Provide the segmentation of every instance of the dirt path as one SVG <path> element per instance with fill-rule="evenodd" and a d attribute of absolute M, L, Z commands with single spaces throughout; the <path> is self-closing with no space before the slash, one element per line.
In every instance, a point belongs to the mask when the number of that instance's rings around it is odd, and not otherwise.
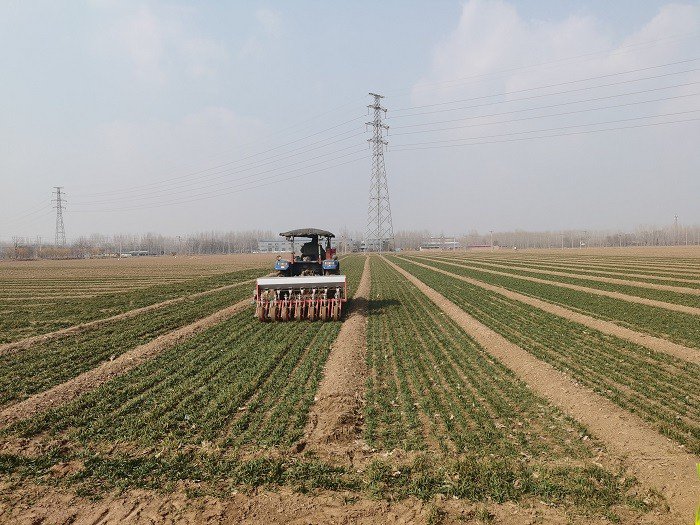
<path fill-rule="evenodd" d="M 676 519 L 673 523 L 690 523 L 698 501 L 699 484 L 697 479 L 696 464 L 700 458 L 682 451 L 669 440 L 647 427 L 642 420 L 575 382 L 570 377 L 538 359 L 481 323 L 443 296 L 406 271 L 387 260 L 386 262 L 403 275 L 475 339 L 478 343 L 512 370 L 536 392 L 585 425 L 614 453 L 625 458 L 635 474 L 643 483 L 660 491 L 666 498 Z"/>
<path fill-rule="evenodd" d="M 549 506 L 535 500 L 523 506 L 512 503 L 482 505 L 460 500 L 445 500 L 438 503 L 427 503 L 414 498 L 391 502 L 363 497 L 357 498 L 353 494 L 322 491 L 311 494 L 303 494 L 284 488 L 277 490 L 257 490 L 251 493 L 235 493 L 228 498 L 202 497 L 188 497 L 182 489 L 170 495 L 143 490 L 133 490 L 118 494 L 109 494 L 99 502 L 47 487 L 27 487 L 19 490 L 0 484 L 0 522 L 16 525 L 138 525 L 143 524 L 214 525 L 251 525 L 255 524 L 278 525 L 385 525 L 431 524 L 431 513 L 436 524 L 475 524 L 524 525 L 528 524 L 549 525 L 605 525 L 611 522 L 603 518 L 571 516 L 565 509 Z M 626 519 L 623 513 L 622 523 L 647 524 L 662 524 L 667 516 Z M 479 518 L 478 509 L 486 509 L 491 517 L 486 522 Z M 434 508 L 441 508 L 440 519 L 435 520 Z"/>
<path fill-rule="evenodd" d="M 700 289 L 651 283 L 626 279 L 622 279 L 611 277 L 591 276 L 552 270 L 542 269 L 536 269 L 525 267 L 513 266 L 506 264 L 490 262 L 481 262 L 480 264 L 506 269 L 534 273 L 549 275 L 582 279 L 605 283 L 639 287 L 687 294 L 692 295 L 700 295 Z M 436 257 L 432 257 L 429 259 L 444 261 L 444 258 Z M 460 262 L 468 263 L 467 260 L 461 259 Z"/>
<path fill-rule="evenodd" d="M 441 259 L 438 262 L 449 265 L 513 278 L 575 290 L 597 295 L 605 296 L 629 302 L 641 304 L 700 316 L 700 308 L 676 304 L 629 295 L 618 292 L 596 289 L 583 286 L 520 275 L 477 267 L 470 266 L 467 264 L 459 264 L 445 261 Z M 431 260 L 430 258 L 421 257 L 426 260 Z"/>
<path fill-rule="evenodd" d="M 577 312 L 555 304 L 474 279 L 456 274 L 412 260 L 410 262 L 417 265 L 500 294 L 504 296 L 530 305 L 547 312 L 584 325 L 603 333 L 621 338 L 653 350 L 665 353 L 683 359 L 692 363 L 700 365 L 700 351 L 660 338 L 635 331 L 618 325 L 612 322 L 599 319 Z"/>
<path fill-rule="evenodd" d="M 322 380 L 310 412 L 304 442 L 300 443 L 296 448 L 307 448 L 328 456 L 346 456 L 352 453 L 348 445 L 359 439 L 361 433 L 363 397 L 367 373 L 365 361 L 366 346 L 367 303 L 370 293 L 370 276 L 369 257 L 366 257 L 362 277 L 352 300 L 351 309 L 333 345 L 325 366 Z"/>
<path fill-rule="evenodd" d="M 39 335 L 0 345 L 0 356 L 14 353 L 28 348 L 35 344 L 52 340 L 61 337 L 75 334 L 116 321 L 135 317 L 141 314 L 148 312 L 187 300 L 195 299 L 210 294 L 245 285 L 252 283 L 253 279 L 241 282 L 171 299 L 139 308 L 127 311 L 113 316 L 76 325 L 49 333 Z"/>
<path fill-rule="evenodd" d="M 121 355 L 113 360 L 105 362 L 95 368 L 85 372 L 70 380 L 55 386 L 48 390 L 34 395 L 19 403 L 9 406 L 0 412 L 0 429 L 19 420 L 28 418 L 50 409 L 67 403 L 84 393 L 94 389 L 109 380 L 123 374 L 173 346 L 229 318 L 242 310 L 250 304 L 250 299 L 245 299 L 195 322 L 160 336 L 145 344 L 137 347 Z"/>

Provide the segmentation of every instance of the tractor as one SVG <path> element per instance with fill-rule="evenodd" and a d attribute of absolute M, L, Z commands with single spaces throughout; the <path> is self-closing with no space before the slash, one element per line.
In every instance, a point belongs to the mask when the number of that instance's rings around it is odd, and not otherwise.
<path fill-rule="evenodd" d="M 254 299 L 256 307 L 256 316 L 260 321 L 319 320 L 339 320 L 342 314 L 342 307 L 347 299 L 346 277 L 340 273 L 340 262 L 330 240 L 336 236 L 328 231 L 312 228 L 305 228 L 279 233 L 291 244 L 291 253 L 289 259 L 278 256 L 274 266 L 277 275 L 257 278 Z M 297 254 L 295 239 L 309 239 L 301 245 Z"/>

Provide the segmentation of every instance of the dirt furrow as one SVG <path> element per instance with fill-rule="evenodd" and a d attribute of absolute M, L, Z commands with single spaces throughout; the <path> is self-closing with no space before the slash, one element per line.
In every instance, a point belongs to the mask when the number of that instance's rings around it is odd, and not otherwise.
<path fill-rule="evenodd" d="M 588 427 L 591 432 L 604 442 L 610 451 L 625 458 L 635 474 L 643 483 L 660 491 L 668 501 L 671 514 L 681 523 L 690 523 L 697 504 L 698 482 L 696 476 L 696 464 L 700 458 L 681 451 L 667 439 L 649 428 L 642 420 L 575 382 L 570 377 L 535 357 L 478 321 L 446 298 L 403 269 L 387 260 L 389 264 L 418 288 L 458 324 L 484 348 L 512 370 L 536 392 Z"/>
<path fill-rule="evenodd" d="M 315 451 L 331 455 L 343 455 L 345 446 L 358 438 L 361 429 L 363 396 L 366 378 L 366 339 L 367 305 L 370 292 L 370 274 L 369 257 L 365 261 L 362 277 L 352 300 L 350 310 L 333 345 L 325 365 L 322 379 L 313 405 L 310 411 L 303 444 Z"/>
<path fill-rule="evenodd" d="M 552 270 L 530 268 L 490 262 L 482 262 L 481 264 L 505 269 L 514 270 L 532 273 L 574 278 L 583 279 L 605 283 L 639 287 L 694 295 L 700 295 L 700 289 L 659 284 L 645 282 L 628 279 L 622 279 L 611 277 L 591 276 Z M 437 260 L 444 261 L 444 258 L 430 258 Z M 469 263 L 465 260 L 460 260 L 460 262 Z"/>
<path fill-rule="evenodd" d="M 605 296 L 629 302 L 641 304 L 700 316 L 700 308 L 654 300 L 625 294 L 618 292 L 596 289 L 583 286 L 520 275 L 477 267 L 470 266 L 466 264 L 453 263 L 440 260 L 439 262 L 449 265 L 513 278 L 575 290 L 597 295 Z M 423 257 L 429 261 L 431 259 Z"/>
<path fill-rule="evenodd" d="M 39 335 L 0 345 L 0 356 L 15 353 L 28 348 L 35 344 L 52 340 L 60 337 L 77 334 L 81 332 L 117 321 L 135 317 L 142 314 L 187 300 L 195 299 L 210 294 L 253 283 L 252 279 L 238 283 L 232 284 L 196 293 L 175 298 L 128 311 L 109 317 L 75 325 L 49 333 Z"/>
<path fill-rule="evenodd" d="M 231 317 L 242 310 L 250 304 L 250 299 L 245 299 L 228 307 L 190 324 L 158 337 L 150 342 L 135 348 L 110 361 L 106 361 L 97 367 L 61 384 L 55 386 L 48 390 L 34 395 L 19 403 L 9 406 L 0 412 L 0 428 L 58 406 L 68 403 L 80 395 L 96 388 L 107 381 L 125 373 L 175 345 Z"/>
<path fill-rule="evenodd" d="M 662 352 L 683 359 L 692 363 L 700 365 L 700 351 L 660 338 L 638 332 L 618 325 L 612 322 L 599 319 L 577 312 L 555 304 L 474 279 L 449 272 L 435 267 L 412 260 L 410 262 L 417 265 L 457 279 L 530 305 L 547 312 L 581 324 L 606 334 L 615 336 L 656 351 Z"/>

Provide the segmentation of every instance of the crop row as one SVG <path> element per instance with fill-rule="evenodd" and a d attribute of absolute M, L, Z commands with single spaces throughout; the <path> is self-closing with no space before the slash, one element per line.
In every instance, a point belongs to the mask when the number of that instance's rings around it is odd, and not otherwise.
<path fill-rule="evenodd" d="M 492 259 L 499 258 L 539 261 L 568 261 L 585 264 L 610 264 L 624 266 L 662 267 L 671 266 L 686 267 L 700 269 L 700 263 L 696 256 L 635 256 L 631 254 L 617 255 L 609 253 L 604 255 L 600 254 L 590 254 L 585 251 L 558 250 L 547 252 L 511 252 L 507 251 L 487 252 L 474 252 L 472 256 Z"/>
<path fill-rule="evenodd" d="M 586 456 L 586 447 L 571 436 L 572 424 L 553 408 L 534 395 L 503 365 L 484 350 L 413 285 L 382 261 L 374 258 L 371 264 L 372 286 L 367 335 L 369 375 L 367 391 L 366 438 L 374 445 L 387 449 L 399 447 L 407 450 L 425 448 L 428 441 L 439 444 L 443 451 L 481 450 L 485 453 L 515 455 L 525 451 L 528 455 L 559 457 L 565 455 Z"/>
<path fill-rule="evenodd" d="M 558 283 L 570 284 L 599 290 L 622 293 L 627 295 L 655 300 L 670 303 L 700 308 L 700 295 L 696 295 L 664 290 L 641 287 L 639 286 L 609 283 L 588 279 L 584 277 L 570 277 L 541 273 L 536 270 L 515 268 L 510 266 L 500 264 L 496 265 L 489 263 L 484 264 L 462 259 L 453 262 L 476 267 L 489 271 L 504 272 L 515 276 L 530 277 Z"/>
<path fill-rule="evenodd" d="M 92 297 L 67 299 L 37 299 L 18 302 L 0 300 L 0 343 L 11 342 L 22 338 L 45 333 L 82 323 L 112 316 L 121 313 L 167 300 L 251 279 L 262 274 L 263 270 L 243 270 L 237 272 L 193 279 L 172 284 L 161 284 L 120 293 L 114 293 Z"/>
<path fill-rule="evenodd" d="M 82 442 L 130 442 L 138 446 L 195 444 L 214 440 L 218 446 L 235 447 L 252 443 L 263 445 L 288 444 L 300 437 L 331 345 L 339 330 L 340 322 L 317 323 L 305 322 L 271 323 L 262 324 L 247 310 L 165 351 L 153 359 L 85 394 L 69 404 L 18 424 L 16 429 L 27 435 L 47 432 L 58 434 L 70 429 L 70 436 Z M 344 268 L 352 282 L 359 280 L 363 262 L 356 257 L 344 263 Z"/>
<path fill-rule="evenodd" d="M 602 319 L 607 320 L 634 330 L 670 340 L 683 345 L 700 349 L 700 323 L 695 315 L 665 309 L 561 287 L 554 284 L 539 283 L 521 279 L 516 276 L 511 277 L 423 259 L 423 262 L 450 272 L 535 297 Z"/>
<path fill-rule="evenodd" d="M 636 259 L 631 257 L 614 258 L 610 257 L 576 256 L 566 252 L 559 254 L 520 254 L 516 252 L 502 251 L 497 251 L 492 253 L 469 253 L 470 258 L 495 261 L 515 261 L 537 263 L 568 264 L 566 265 L 594 268 L 602 268 L 628 270 L 642 270 L 647 272 L 666 271 L 682 273 L 688 271 L 698 273 L 700 269 L 697 258 L 680 259 L 668 258 L 654 261 L 647 258 Z"/>
<path fill-rule="evenodd" d="M 24 350 L 0 356 L 0 405 L 20 400 L 70 379 L 98 365 L 102 362 L 148 342 L 159 336 L 211 314 L 245 298 L 251 294 L 250 286 L 242 285 L 162 307 L 131 318 L 118 320 L 71 335 L 35 344 Z"/>
<path fill-rule="evenodd" d="M 646 283 L 693 288 L 700 288 L 700 275 L 694 278 L 686 274 L 676 274 L 671 276 L 663 275 L 657 272 L 639 271 L 598 269 L 586 268 L 568 263 L 532 262 L 525 262 L 508 259 L 489 259 L 466 257 L 462 255 L 446 255 L 440 258 L 472 263 L 489 264 L 514 268 L 563 272 L 575 274 L 584 277 L 601 277 L 635 281 Z"/>
<path fill-rule="evenodd" d="M 592 462 L 592 440 L 582 440 L 583 429 L 531 394 L 510 372 L 490 357 L 452 323 L 430 312 L 418 329 L 431 328 L 422 337 L 431 355 L 412 354 L 416 361 L 407 372 L 408 381 L 434 363 L 435 356 L 446 360 L 430 372 L 435 377 L 434 394 L 425 389 L 416 399 L 431 412 L 441 413 L 453 428 L 451 434 L 441 434 L 447 448 L 459 443 L 463 448 L 458 456 L 417 455 L 397 464 L 391 459 L 376 459 L 359 469 L 330 466 L 307 456 L 290 455 L 278 449 L 269 455 L 265 447 L 290 445 L 302 435 L 330 345 L 339 330 L 340 323 L 258 323 L 245 311 L 66 405 L 6 429 L 5 436 L 29 436 L 61 444 L 33 457 L 10 453 L 0 453 L 0 472 L 55 483 L 55 464 L 71 461 L 79 469 L 57 483 L 78 485 L 84 494 L 113 488 L 145 487 L 163 489 L 184 481 L 200 490 L 230 491 L 233 487 L 287 484 L 303 491 L 319 488 L 367 493 L 388 498 L 415 496 L 429 501 L 436 494 L 475 501 L 511 501 L 534 497 L 554 504 L 567 503 L 607 514 L 619 505 L 645 505 L 626 491 L 635 483 Z M 411 318 L 431 310 L 423 297 L 383 263 L 375 261 L 372 268 L 383 283 L 371 293 L 388 296 L 388 300 L 371 301 L 370 330 L 391 329 L 398 321 L 406 330 L 414 326 Z M 353 294 L 365 261 L 354 257 L 343 264 Z M 395 353 L 392 340 L 384 350 L 374 349 L 374 354 Z M 414 298 L 416 307 L 405 311 L 397 307 Z M 410 337 L 416 332 L 405 332 L 402 344 Z M 506 456 L 483 452 L 503 452 Z"/>
<path fill-rule="evenodd" d="M 373 257 L 371 265 L 372 284 L 367 331 L 367 361 L 369 373 L 366 392 L 365 438 L 372 446 L 382 449 L 430 450 L 431 462 L 439 465 L 446 458 L 475 458 L 480 467 L 479 478 L 507 480 L 510 490 L 497 483 L 486 496 L 497 500 L 522 483 L 529 495 L 539 494 L 544 486 L 556 486 L 565 495 L 573 488 L 560 480 L 578 478 L 577 483 L 599 485 L 592 479 L 580 479 L 581 472 L 593 475 L 594 470 L 586 470 L 592 465 L 594 441 L 588 440 L 585 429 L 534 394 L 509 370 L 482 348 L 414 286 L 383 261 Z M 558 482 L 553 479 L 550 465 L 558 465 Z M 531 479 L 524 470 L 538 473 Z M 448 475 L 440 483 L 450 483 Z"/>
<path fill-rule="evenodd" d="M 420 266 L 401 258 L 394 258 L 395 262 L 458 305 L 478 320 L 537 357 L 572 376 L 576 380 L 629 411 L 637 414 L 659 431 L 696 453 L 700 450 L 700 367 L 668 355 L 601 333 L 579 324 L 548 313 L 523 303 Z"/>

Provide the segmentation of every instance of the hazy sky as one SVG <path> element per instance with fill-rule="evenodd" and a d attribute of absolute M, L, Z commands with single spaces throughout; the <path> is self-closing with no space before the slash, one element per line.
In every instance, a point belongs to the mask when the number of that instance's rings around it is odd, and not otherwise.
<path fill-rule="evenodd" d="M 426 229 L 447 233 L 494 229 L 632 228 L 642 224 L 669 224 L 678 213 L 680 223 L 700 223 L 700 2 L 672 3 L 640 0 L 440 1 L 137 2 L 100 0 L 77 2 L 4 1 L 0 5 L 0 241 L 16 235 L 53 237 L 54 211 L 49 207 L 53 185 L 64 185 L 68 203 L 64 221 L 69 239 L 88 233 L 159 232 L 173 234 L 201 231 L 258 228 L 278 231 L 301 226 L 364 229 L 370 168 L 365 128 L 369 90 L 385 94 L 390 143 L 386 160 L 395 229 Z"/>

